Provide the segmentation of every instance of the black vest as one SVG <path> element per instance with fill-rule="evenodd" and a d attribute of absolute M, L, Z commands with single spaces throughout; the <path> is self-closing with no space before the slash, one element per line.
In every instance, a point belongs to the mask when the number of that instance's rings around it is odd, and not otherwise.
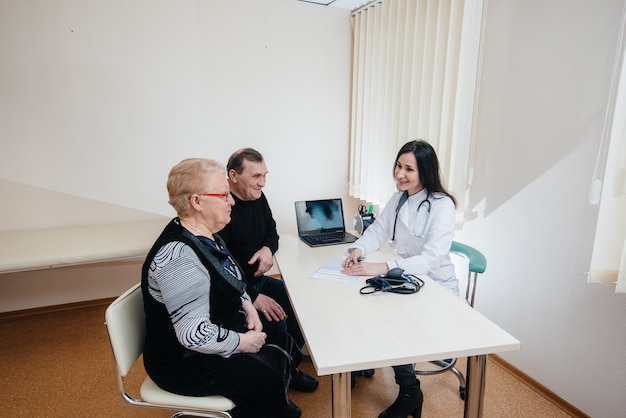
<path fill-rule="evenodd" d="M 182 346 L 177 339 L 170 317 L 165 305 L 155 300 L 148 291 L 148 272 L 152 261 L 156 253 L 161 247 L 170 242 L 179 241 L 188 245 L 192 248 L 209 272 L 211 283 L 210 308 L 210 318 L 212 322 L 229 330 L 237 332 L 246 332 L 246 317 L 242 307 L 241 296 L 245 289 L 245 284 L 240 280 L 234 278 L 222 265 L 223 258 L 228 257 L 226 252 L 219 253 L 209 251 L 200 241 L 181 226 L 179 218 L 174 218 L 165 228 L 149 252 L 142 269 L 142 289 L 146 319 L 146 337 L 144 347 L 144 359 L 147 368 L 153 367 L 162 368 L 176 367 L 176 363 L 186 358 L 195 356 L 200 354 Z M 222 240 L 215 234 L 216 241 L 220 246 L 224 247 Z"/>

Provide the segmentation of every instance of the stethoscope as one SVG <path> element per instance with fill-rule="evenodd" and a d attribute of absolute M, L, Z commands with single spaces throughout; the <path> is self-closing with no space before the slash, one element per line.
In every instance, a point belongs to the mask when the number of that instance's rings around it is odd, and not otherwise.
<path fill-rule="evenodd" d="M 395 217 L 394 221 L 392 237 L 389 241 L 389 245 L 393 248 L 396 244 L 395 238 L 397 221 L 400 209 L 408 200 L 408 192 L 404 191 L 403 195 L 401 196 L 395 211 Z M 431 207 L 431 203 L 427 196 L 425 199 L 421 201 L 417 208 L 418 213 L 423 204 L 427 203 L 428 205 L 427 213 L 430 215 Z"/>

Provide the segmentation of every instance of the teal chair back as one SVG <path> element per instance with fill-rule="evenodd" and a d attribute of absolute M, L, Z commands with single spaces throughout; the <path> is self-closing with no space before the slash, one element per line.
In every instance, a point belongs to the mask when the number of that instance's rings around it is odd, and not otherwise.
<path fill-rule="evenodd" d="M 468 279 L 465 298 L 472 308 L 474 305 L 475 293 L 478 274 L 481 274 L 485 272 L 487 263 L 486 258 L 480 251 L 466 244 L 455 241 L 453 241 L 451 247 L 450 252 L 463 257 L 468 260 Z"/>

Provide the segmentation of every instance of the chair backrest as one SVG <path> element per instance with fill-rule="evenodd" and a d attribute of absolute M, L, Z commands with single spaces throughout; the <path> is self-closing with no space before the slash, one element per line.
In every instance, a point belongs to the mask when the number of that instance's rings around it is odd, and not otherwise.
<path fill-rule="evenodd" d="M 468 262 L 468 273 L 466 290 L 465 295 L 465 299 L 472 307 L 474 306 L 476 289 L 478 274 L 482 274 L 486 269 L 486 257 L 478 250 L 468 245 L 453 240 L 451 247 L 450 252 L 465 258 Z"/>
<path fill-rule="evenodd" d="M 469 264 L 468 268 L 470 272 L 483 274 L 486 269 L 486 258 L 481 252 L 470 246 L 453 240 L 450 252 L 460 255 L 464 257 L 468 260 Z"/>
<path fill-rule="evenodd" d="M 140 283 L 138 283 L 116 299 L 105 311 L 105 322 L 109 337 L 114 357 L 120 376 L 125 377 L 142 352 L 143 348 L 145 333 L 145 315 L 143 305 L 143 298 Z"/>

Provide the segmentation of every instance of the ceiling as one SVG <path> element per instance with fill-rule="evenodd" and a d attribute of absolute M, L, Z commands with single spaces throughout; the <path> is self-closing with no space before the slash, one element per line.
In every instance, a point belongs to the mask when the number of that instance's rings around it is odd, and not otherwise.
<path fill-rule="evenodd" d="M 372 1 L 370 0 L 297 0 L 300 1 L 332 7 L 350 10 L 354 10 Z"/>

